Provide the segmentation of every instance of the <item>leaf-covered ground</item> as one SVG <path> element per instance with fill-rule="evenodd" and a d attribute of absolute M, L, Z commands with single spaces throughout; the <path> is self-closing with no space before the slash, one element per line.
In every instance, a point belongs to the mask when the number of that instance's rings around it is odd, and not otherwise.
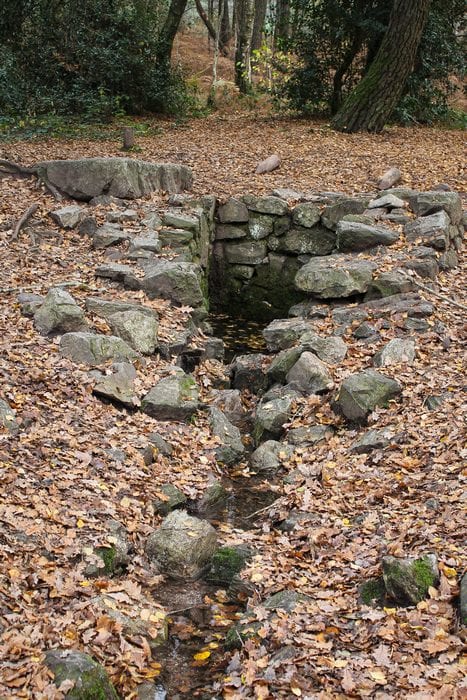
<path fill-rule="evenodd" d="M 390 426 L 396 437 L 387 449 L 362 456 L 348 451 L 360 431 L 346 429 L 325 398 L 302 400 L 292 427 L 330 422 L 338 429 L 332 438 L 302 452 L 286 471 L 301 468 L 299 484 L 287 485 L 279 478 L 273 486 L 279 500 L 246 532 L 224 522 L 218 529 L 222 543 L 248 543 L 257 553 L 244 575 L 255 591 L 242 618 L 259 623 L 258 637 L 226 657 L 223 671 L 215 654 L 205 653 L 220 643 L 231 616 L 218 595 L 216 621 L 211 638 L 200 641 L 200 656 L 192 661 L 212 673 L 211 689 L 203 692 L 205 698 L 339 698 L 358 697 L 456 700 L 464 696 L 466 667 L 456 607 L 459 581 L 466 567 L 465 546 L 465 321 L 462 310 L 424 293 L 437 306 L 428 331 L 416 335 L 417 355 L 414 366 L 385 368 L 405 386 L 401 400 L 371 414 L 370 426 Z M 194 425 L 158 424 L 151 418 L 104 404 L 92 395 L 89 374 L 58 355 L 57 341 L 40 336 L 15 302 L 18 291 L 46 292 L 54 283 L 78 279 L 82 285 L 70 289 L 79 302 L 97 289 L 105 296 L 140 300 L 138 292 L 125 292 L 95 280 L 93 272 L 104 254 L 91 250 L 88 239 L 55 229 L 46 216 L 56 203 L 29 180 L 0 180 L 1 395 L 17 413 L 22 428 L 19 437 L 0 434 L 0 557 L 0 696 L 16 698 L 60 698 L 43 663 L 43 651 L 54 646 L 85 649 L 105 665 L 123 698 L 131 698 L 138 683 L 164 672 L 162 656 L 152 655 L 143 637 L 124 635 L 122 627 L 99 607 L 98 598 L 105 592 L 132 616 L 159 625 L 162 612 L 151 595 L 165 583 L 148 565 L 144 553 L 144 539 L 159 523 L 151 505 L 163 483 L 175 483 L 193 500 L 205 490 L 208 474 L 219 475 L 213 455 L 215 443 L 201 414 Z M 376 178 L 392 164 L 402 168 L 405 184 L 424 190 L 442 181 L 460 191 L 462 134 L 431 129 L 391 129 L 382 136 L 341 136 L 316 123 L 259 119 L 239 113 L 198 120 L 179 127 L 162 122 L 160 136 L 139 139 L 142 158 L 183 162 L 194 168 L 196 193 L 226 194 L 269 191 L 273 187 L 352 191 L 371 191 Z M 435 551 L 441 564 L 441 582 L 417 608 L 367 607 L 359 600 L 358 586 L 379 573 L 382 554 L 411 555 Z M 122 578 L 87 580 L 80 555 L 84 547 L 106 544 L 108 518 L 119 520 L 128 529 L 133 549 L 131 566 Z M 52 142 L 12 143 L 0 155 L 29 164 L 47 158 L 92 155 L 121 155 L 118 142 Z M 370 365 L 373 353 L 398 332 L 403 317 L 388 329 L 381 326 L 378 346 L 351 343 L 351 352 L 334 374 L 336 385 L 348 374 Z M 32 202 L 40 203 L 39 216 L 48 230 L 33 247 L 25 232 L 11 242 L 12 225 Z M 262 603 L 268 595 L 283 589 L 298 590 L 311 598 L 293 611 L 269 619 Z M 146 467 L 139 450 L 147 444 L 147 434 L 159 426 L 174 446 L 172 458 L 156 456 L 156 463 Z M 465 304 L 465 262 L 459 268 L 438 278 L 438 291 Z M 166 365 L 156 356 L 137 369 L 141 394 L 166 372 Z M 187 311 L 173 311 L 167 303 L 152 302 L 162 316 L 161 327 L 168 335 L 186 321 Z M 266 176 L 253 175 L 256 162 L 274 151 L 282 155 L 282 168 Z M 294 508 L 307 514 L 298 528 L 287 534 L 273 525 Z M 427 396 L 447 393 L 446 399 L 434 412 L 427 409 Z M 198 376 L 208 397 L 212 371 L 206 366 Z M 196 689 L 182 686 L 179 697 L 198 697 Z M 179 634 L 197 636 L 196 624 Z M 324 320 L 321 331 L 331 331 L 329 320 Z"/>

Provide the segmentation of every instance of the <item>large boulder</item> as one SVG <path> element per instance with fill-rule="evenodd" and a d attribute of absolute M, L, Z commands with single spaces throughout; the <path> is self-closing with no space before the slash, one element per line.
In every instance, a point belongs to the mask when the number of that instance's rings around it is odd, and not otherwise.
<path fill-rule="evenodd" d="M 59 333 L 66 333 L 76 331 L 84 330 L 87 326 L 83 312 L 74 299 L 68 292 L 60 288 L 52 288 L 48 292 L 43 303 L 37 310 L 34 315 L 34 322 L 38 330 L 42 333 L 46 334 L 54 332 Z"/>
<path fill-rule="evenodd" d="M 276 319 L 270 323 L 263 329 L 262 334 L 270 351 L 275 352 L 289 348 L 306 332 L 313 333 L 314 326 L 312 321 L 300 318 L 291 318 L 289 319 Z"/>
<path fill-rule="evenodd" d="M 281 383 L 285 383 L 287 374 L 292 367 L 297 361 L 304 350 L 304 346 L 301 345 L 290 348 L 288 348 L 278 353 L 273 360 L 267 371 L 267 376 L 271 378 L 271 383 L 277 382 Z"/>
<path fill-rule="evenodd" d="M 72 160 L 60 160 L 40 162 L 37 166 L 38 174 L 62 192 L 77 200 L 88 201 L 101 195 L 108 195 L 125 199 L 134 199 L 144 197 L 157 190 L 172 192 L 180 192 L 192 186 L 192 173 L 186 166 L 175 164 L 157 164 L 129 158 L 113 158 L 97 157 Z"/>
<path fill-rule="evenodd" d="M 342 298 L 366 292 L 372 280 L 376 265 L 365 260 L 354 259 L 347 256 L 329 256 L 327 257 L 318 257 L 311 260 L 298 271 L 295 278 L 295 285 L 298 290 L 307 292 L 316 297 L 324 299 Z"/>
<path fill-rule="evenodd" d="M 373 370 L 365 370 L 348 377 L 342 383 L 337 400 L 337 406 L 347 419 L 351 421 L 363 421 L 371 411 L 377 407 L 386 406 L 389 401 L 401 393 L 402 387 L 398 382 Z"/>
<path fill-rule="evenodd" d="M 54 675 L 54 682 L 58 688 L 65 681 L 74 681 L 74 686 L 66 694 L 66 700 L 118 700 L 118 696 L 104 668 L 89 655 L 73 649 L 53 649 L 46 652 L 45 657 L 45 663 Z"/>
<path fill-rule="evenodd" d="M 86 332 L 71 332 L 63 335 L 60 341 L 60 350 L 61 354 L 78 364 L 98 365 L 108 360 L 125 361 L 131 361 L 139 357 L 138 353 L 133 350 L 125 341 L 118 337 L 114 336 L 99 335 Z"/>
<path fill-rule="evenodd" d="M 141 284 L 149 297 L 157 297 L 168 299 L 177 304 L 195 308 L 205 305 L 201 282 L 201 270 L 199 266 L 193 263 L 161 260 L 147 268 L 145 276 Z"/>
<path fill-rule="evenodd" d="M 316 355 L 311 352 L 305 351 L 288 372 L 286 378 L 288 384 L 295 389 L 304 393 L 319 393 L 330 389 L 333 385 L 333 380 L 326 366 Z"/>
<path fill-rule="evenodd" d="M 263 439 L 267 439 L 279 437 L 283 431 L 283 425 L 289 421 L 292 415 L 293 404 L 297 394 L 292 392 L 279 397 L 264 400 L 259 403 L 256 412 L 253 432 L 257 446 Z"/>
<path fill-rule="evenodd" d="M 460 195 L 455 192 L 429 191 L 417 194 L 411 201 L 411 205 L 413 210 L 417 216 L 423 216 L 430 215 L 439 211 L 444 211 L 448 214 L 452 224 L 456 225 L 460 223 L 462 219 L 462 201 Z"/>
<path fill-rule="evenodd" d="M 343 221 L 337 224 L 337 249 L 344 252 L 359 251 L 380 245 L 390 245 L 396 242 L 400 234 L 392 229 L 381 226 L 373 226 L 351 221 Z"/>
<path fill-rule="evenodd" d="M 156 564 L 160 571 L 172 578 L 184 580 L 195 580 L 202 575 L 217 548 L 217 535 L 213 527 L 206 521 L 190 516 L 184 510 L 175 510 L 164 519 L 159 529 L 152 533 L 149 537 L 146 544 L 146 551 L 149 558 Z"/>
<path fill-rule="evenodd" d="M 118 312 L 108 317 L 107 319 L 113 334 L 118 336 L 124 340 L 139 353 L 150 355 L 154 353 L 157 347 L 158 342 L 157 338 L 158 326 L 158 322 L 154 316 L 135 308 L 129 310 Z"/>
<path fill-rule="evenodd" d="M 147 414 L 156 419 L 166 421 L 184 421 L 191 417 L 198 409 L 198 398 L 199 392 L 197 384 L 191 376 L 186 374 L 182 370 L 177 369 L 174 375 L 165 378 L 159 381 L 144 397 L 141 404 L 141 409 Z"/>
<path fill-rule="evenodd" d="M 274 440 L 268 440 L 263 443 L 251 454 L 249 463 L 252 469 L 257 472 L 270 471 L 277 471 L 286 460 L 293 454 L 294 448 L 285 443 Z"/>
<path fill-rule="evenodd" d="M 219 440 L 219 445 L 215 451 L 217 460 L 222 463 L 229 465 L 234 464 L 240 460 L 245 452 L 245 448 L 241 439 L 241 434 L 238 428 L 230 422 L 224 414 L 219 408 L 212 406 L 210 409 L 210 425 L 212 432 Z"/>

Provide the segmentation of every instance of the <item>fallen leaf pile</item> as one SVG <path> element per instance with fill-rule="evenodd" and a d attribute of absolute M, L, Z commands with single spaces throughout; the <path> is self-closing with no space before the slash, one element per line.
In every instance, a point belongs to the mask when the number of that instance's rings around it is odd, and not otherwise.
<path fill-rule="evenodd" d="M 181 669 L 179 697 L 270 698 L 339 698 L 358 697 L 455 700 L 462 697 L 466 672 L 457 607 L 458 586 L 466 567 L 465 532 L 465 322 L 461 309 L 423 292 L 436 308 L 428 331 L 416 334 L 417 356 L 414 365 L 385 368 L 404 385 L 402 399 L 370 414 L 369 427 L 390 428 L 393 438 L 388 448 L 357 456 L 348 449 L 363 430 L 349 429 L 331 408 L 328 398 L 301 398 L 289 429 L 316 423 L 335 425 L 335 434 L 312 447 L 299 449 L 270 487 L 276 499 L 244 529 L 226 521 L 218 523 L 219 539 L 226 544 L 249 544 L 256 554 L 241 576 L 254 587 L 246 609 L 228 610 L 220 593 L 205 604 L 214 616 L 211 636 L 200 636 L 196 622 L 189 626 L 170 615 L 180 638 L 191 638 L 189 687 Z M 160 603 L 166 581 L 151 568 L 144 554 L 144 539 L 160 522 L 151 505 L 165 482 L 177 485 L 192 502 L 202 495 L 209 476 L 221 476 L 214 457 L 215 441 L 201 412 L 193 424 L 159 423 L 145 415 L 103 403 L 93 395 L 88 371 L 59 356 L 57 340 L 39 336 L 30 319 L 21 316 L 16 297 L 21 290 L 45 294 L 54 283 L 75 281 L 70 291 L 80 304 L 89 294 L 141 301 L 143 296 L 94 279 L 94 268 L 105 259 L 75 232 L 58 232 L 47 215 L 57 204 L 30 179 L 0 179 L 1 397 L 16 411 L 21 430 L 18 436 L 0 433 L 0 656 L 0 696 L 11 698 L 62 698 L 42 660 L 47 648 L 66 647 L 87 651 L 105 666 L 122 697 L 132 698 L 138 683 L 164 677 L 165 653 L 152 652 L 145 636 L 127 634 L 114 609 L 150 626 L 154 637 L 161 633 L 169 608 Z M 140 139 L 141 158 L 182 162 L 194 168 L 196 193 L 228 194 L 270 191 L 274 186 L 308 190 L 368 191 L 390 164 L 402 168 L 405 184 L 425 190 L 442 181 L 459 190 L 461 133 L 436 130 L 392 128 L 382 136 L 334 134 L 321 124 L 262 119 L 241 113 L 192 121 L 179 128 L 164 122 L 160 136 Z M 359 584 L 379 574 L 382 555 L 411 556 L 426 552 L 438 554 L 442 578 L 428 599 L 411 608 L 365 606 L 359 598 Z M 84 575 L 83 549 L 108 545 L 108 519 L 118 520 L 129 532 L 131 563 L 122 577 L 90 579 Z M 53 157 L 120 155 L 118 143 L 48 141 L 8 144 L 0 155 L 29 164 Z M 345 361 L 332 372 L 336 386 L 349 374 L 371 366 L 372 354 L 401 331 L 404 317 L 387 327 L 380 323 L 378 345 L 357 344 L 349 333 L 343 338 L 352 347 Z M 11 229 L 32 202 L 40 204 L 36 217 L 50 231 L 32 245 L 26 230 L 10 242 Z M 268 596 L 287 588 L 309 596 L 292 611 L 269 615 L 262 604 Z M 439 292 L 465 304 L 465 261 L 437 280 Z M 256 625 L 257 634 L 231 653 L 221 651 L 226 628 L 241 619 Z M 187 321 L 189 309 L 173 309 L 165 302 L 148 300 L 161 315 L 161 333 L 168 336 Z M 175 449 L 169 458 L 155 453 L 153 465 L 146 465 L 141 452 L 153 430 L 161 430 Z M 167 373 L 167 364 L 156 355 L 137 368 L 141 394 Z M 266 175 L 254 175 L 256 163 L 274 151 L 282 155 L 281 169 Z M 288 533 L 275 526 L 293 510 L 303 512 L 300 524 Z M 208 397 L 210 369 L 201 365 L 197 377 Z M 447 394 L 437 410 L 428 410 L 428 396 Z M 324 334 L 334 331 L 330 318 L 319 321 L 316 329 Z M 294 470 L 300 474 L 293 484 L 282 478 Z M 399 245 L 390 255 L 404 255 Z"/>

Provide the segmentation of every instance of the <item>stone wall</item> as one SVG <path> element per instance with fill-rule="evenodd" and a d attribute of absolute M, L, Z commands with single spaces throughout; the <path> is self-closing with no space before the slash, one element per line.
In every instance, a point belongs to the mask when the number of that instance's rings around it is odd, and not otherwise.
<path fill-rule="evenodd" d="M 406 276 L 407 270 L 414 270 L 422 277 L 435 279 L 440 269 L 455 267 L 463 238 L 462 207 L 459 195 L 451 191 L 418 192 L 410 189 L 395 188 L 378 194 L 361 194 L 353 196 L 325 192 L 308 196 L 277 190 L 270 196 L 232 198 L 216 208 L 210 266 L 210 290 L 211 308 L 259 320 L 266 320 L 286 316 L 291 306 L 310 297 L 325 299 L 353 297 L 377 298 L 411 288 Z M 348 273 L 359 279 L 361 266 L 365 269 L 364 281 L 356 285 L 340 284 Z M 329 284 L 313 287 L 316 274 L 324 267 L 328 272 Z M 370 268 L 363 263 L 366 259 L 377 260 L 378 264 Z M 292 197 L 297 203 L 292 207 L 288 202 Z"/>

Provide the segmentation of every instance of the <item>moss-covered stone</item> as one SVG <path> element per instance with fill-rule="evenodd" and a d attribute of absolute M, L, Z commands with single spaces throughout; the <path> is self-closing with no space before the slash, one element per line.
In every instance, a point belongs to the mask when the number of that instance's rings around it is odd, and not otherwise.
<path fill-rule="evenodd" d="M 226 634 L 224 645 L 226 649 L 240 649 L 246 640 L 253 638 L 261 627 L 262 623 L 257 621 L 246 621 L 244 622 L 240 621 L 240 622 L 230 627 Z"/>
<path fill-rule="evenodd" d="M 382 577 L 378 577 L 367 580 L 359 588 L 359 595 L 362 602 L 366 605 L 381 605 L 384 601 L 386 591 L 384 581 Z"/>
<path fill-rule="evenodd" d="M 54 682 L 58 688 L 65 680 L 73 680 L 76 685 L 66 693 L 67 700 L 118 700 L 118 696 L 103 667 L 86 654 L 75 650 L 63 649 L 54 649 L 46 653 L 45 662 L 54 675 Z"/>
<path fill-rule="evenodd" d="M 431 553 L 419 558 L 398 559 L 391 556 L 384 557 L 382 562 L 384 583 L 388 594 L 401 605 L 415 605 L 427 597 L 430 587 L 434 587 L 440 578 L 436 556 Z"/>
<path fill-rule="evenodd" d="M 241 546 L 235 547 L 222 547 L 214 554 L 211 560 L 210 568 L 206 575 L 206 580 L 216 585 L 227 587 L 230 585 L 234 578 L 245 566 L 251 556 L 251 552 L 247 547 Z"/>
<path fill-rule="evenodd" d="M 160 490 L 162 497 L 154 500 L 153 503 L 154 512 L 159 515 L 165 516 L 178 507 L 182 506 L 187 503 L 187 498 L 182 491 L 172 484 L 164 484 Z"/>

